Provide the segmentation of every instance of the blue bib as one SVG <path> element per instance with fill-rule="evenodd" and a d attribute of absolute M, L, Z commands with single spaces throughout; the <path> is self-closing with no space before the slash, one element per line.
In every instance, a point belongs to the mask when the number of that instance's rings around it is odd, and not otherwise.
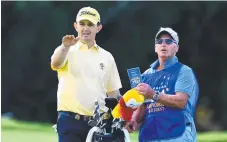
<path fill-rule="evenodd" d="M 173 108 L 165 106 L 164 105 L 154 101 L 149 102 L 145 103 L 146 106 L 145 119 L 140 129 L 139 136 L 139 141 L 147 141 L 151 140 L 168 139 L 175 138 L 181 136 L 185 130 L 185 121 L 183 111 L 183 109 Z M 144 75 L 143 78 L 143 82 L 149 84 L 153 89 L 154 90 L 160 92 L 165 92 L 165 94 L 175 94 L 175 85 L 178 75 L 183 64 L 182 64 L 178 62 L 174 64 L 174 65 L 170 67 L 154 73 Z"/>

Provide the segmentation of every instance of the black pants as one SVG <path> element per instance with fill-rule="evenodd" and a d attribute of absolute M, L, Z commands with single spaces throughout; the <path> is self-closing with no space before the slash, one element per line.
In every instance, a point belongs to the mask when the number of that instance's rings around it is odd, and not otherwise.
<path fill-rule="evenodd" d="M 88 133 L 91 128 L 92 127 L 88 126 L 88 121 L 80 120 L 76 120 L 74 117 L 65 115 L 61 113 L 58 113 L 57 127 L 59 142 L 85 142 Z"/>

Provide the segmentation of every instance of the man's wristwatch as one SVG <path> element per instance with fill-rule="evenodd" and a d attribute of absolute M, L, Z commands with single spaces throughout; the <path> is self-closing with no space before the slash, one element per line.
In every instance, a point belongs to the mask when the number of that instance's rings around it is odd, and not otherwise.
<path fill-rule="evenodd" d="M 160 93 L 159 92 L 155 92 L 154 97 L 153 95 L 153 100 L 156 101 L 158 101 Z"/>

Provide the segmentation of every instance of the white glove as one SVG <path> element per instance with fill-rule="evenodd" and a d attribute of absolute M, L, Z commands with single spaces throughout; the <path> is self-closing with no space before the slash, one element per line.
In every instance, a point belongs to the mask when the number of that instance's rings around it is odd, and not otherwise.
<path fill-rule="evenodd" d="M 53 125 L 52 127 L 57 134 L 57 124 Z"/>

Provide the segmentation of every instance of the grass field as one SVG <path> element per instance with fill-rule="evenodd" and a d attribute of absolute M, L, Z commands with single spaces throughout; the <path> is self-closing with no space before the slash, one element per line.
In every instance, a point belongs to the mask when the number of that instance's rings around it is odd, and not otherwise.
<path fill-rule="evenodd" d="M 23 122 L 12 120 L 2 119 L 1 122 L 1 138 L 2 142 L 57 142 L 57 135 L 53 130 L 50 124 L 43 124 L 27 122 Z M 204 133 L 199 133 L 198 136 L 198 142 L 227 142 L 227 132 L 208 132 Z M 132 133 L 131 136 L 132 142 L 137 142 L 137 133 Z"/>

